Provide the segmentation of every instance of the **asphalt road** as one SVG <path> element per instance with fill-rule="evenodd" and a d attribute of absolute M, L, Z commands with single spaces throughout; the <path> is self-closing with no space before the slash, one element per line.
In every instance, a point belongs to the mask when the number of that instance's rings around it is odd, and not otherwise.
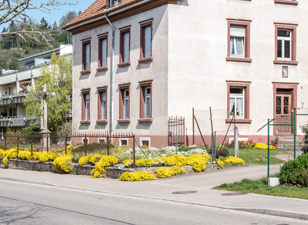
<path fill-rule="evenodd" d="M 106 224 L 110 225 L 117 224 L 175 224 L 179 225 L 202 224 L 208 224 L 213 225 L 217 224 L 236 225 L 242 224 L 257 225 L 261 224 L 280 225 L 288 225 L 307 224 L 307 221 L 265 215 L 222 209 L 175 202 L 142 198 L 124 196 L 61 188 L 49 186 L 7 181 L 0 181 L 0 224 L 5 224 L 9 225 L 16 224 L 31 225 L 40 224 L 72 224 L 76 225 L 87 224 Z"/>

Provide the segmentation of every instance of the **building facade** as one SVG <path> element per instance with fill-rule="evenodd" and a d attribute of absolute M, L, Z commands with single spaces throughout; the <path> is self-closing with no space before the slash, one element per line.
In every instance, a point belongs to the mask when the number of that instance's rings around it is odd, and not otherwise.
<path fill-rule="evenodd" d="M 28 126 L 32 123 L 36 123 L 39 122 L 39 119 L 34 117 L 28 117 L 26 114 L 24 102 L 27 93 L 29 93 L 32 86 L 35 86 L 35 80 L 41 75 L 40 68 L 43 65 L 48 64 L 51 59 L 52 54 L 60 55 L 71 54 L 72 52 L 72 45 L 60 45 L 59 48 L 44 52 L 24 58 L 19 60 L 21 64 L 23 64 L 25 69 L 21 70 L 11 71 L 3 71 L 0 77 L 0 127 L 4 132 L 7 127 L 11 127 L 12 131 L 16 131 L 23 127 Z"/>
<path fill-rule="evenodd" d="M 168 125 L 169 116 L 185 116 L 185 128 L 188 139 L 188 144 L 192 144 L 192 108 L 206 110 L 211 107 L 218 119 L 214 121 L 216 129 L 227 130 L 234 116 L 241 137 L 259 142 L 266 142 L 267 130 L 258 131 L 270 118 L 282 123 L 292 123 L 293 109 L 305 107 L 308 103 L 307 58 L 308 47 L 306 43 L 308 2 L 288 0 L 260 0 L 256 1 L 240 0 L 187 0 L 171 1 L 163 0 L 141 1 L 103 1 L 97 0 L 77 18 L 64 28 L 74 33 L 73 106 L 73 130 L 92 132 L 131 132 L 136 134 L 138 142 L 157 147 L 167 146 L 170 133 Z M 205 128 L 200 125 L 205 135 L 209 135 L 210 127 Z M 195 143 L 199 144 L 201 139 L 197 138 Z"/>

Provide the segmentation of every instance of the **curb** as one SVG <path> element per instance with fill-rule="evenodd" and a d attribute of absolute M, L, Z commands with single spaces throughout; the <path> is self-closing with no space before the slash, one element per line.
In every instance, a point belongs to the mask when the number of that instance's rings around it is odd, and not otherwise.
<path fill-rule="evenodd" d="M 28 183 L 29 184 L 44 185 L 57 188 L 69 189 L 78 191 L 82 191 L 98 193 L 105 194 L 113 195 L 130 197 L 137 198 L 149 199 L 165 201 L 195 205 L 204 206 L 222 209 L 233 210 L 238 211 L 242 211 L 259 214 L 269 215 L 289 218 L 296 219 L 307 220 L 308 222 L 308 214 L 302 213 L 298 213 L 287 211 L 271 209 L 259 208 L 248 208 L 232 207 L 216 205 L 207 204 L 194 202 L 183 201 L 172 199 L 161 198 L 136 195 L 122 193 L 103 191 L 87 189 L 73 187 L 65 186 L 61 186 L 46 182 L 19 179 L 11 178 L 6 178 L 0 177 L 0 180 L 4 180 L 8 181 Z"/>

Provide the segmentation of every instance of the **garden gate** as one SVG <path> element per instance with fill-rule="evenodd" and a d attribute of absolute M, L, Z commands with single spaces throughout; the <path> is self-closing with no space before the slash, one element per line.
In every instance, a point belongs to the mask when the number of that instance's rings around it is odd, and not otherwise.
<path fill-rule="evenodd" d="M 177 116 L 173 117 L 169 117 L 168 124 L 168 146 L 178 146 L 185 145 L 185 117 L 180 117 Z"/>

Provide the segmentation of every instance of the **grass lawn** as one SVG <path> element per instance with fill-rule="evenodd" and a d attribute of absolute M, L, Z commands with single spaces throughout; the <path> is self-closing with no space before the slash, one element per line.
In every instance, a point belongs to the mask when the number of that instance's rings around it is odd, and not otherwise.
<path fill-rule="evenodd" d="M 240 149 L 239 152 L 239 157 L 243 159 L 244 160 L 246 164 L 261 165 L 267 165 L 267 150 L 260 149 L 246 148 L 244 149 Z M 284 155 L 289 154 L 291 154 L 286 152 L 277 150 L 270 150 L 270 158 L 271 164 L 280 164 L 286 162 L 282 160 L 275 157 L 277 155 L 282 154 Z M 225 148 L 229 150 L 229 155 L 234 155 L 234 149 L 232 148 Z"/>
<path fill-rule="evenodd" d="M 308 199 L 308 188 L 295 187 L 287 186 L 281 186 L 269 187 L 267 184 L 267 178 L 263 178 L 258 180 L 253 180 L 245 179 L 240 182 L 236 182 L 231 184 L 223 184 L 212 189 L 240 192 L 249 193 L 261 194 L 275 196 L 289 197 L 290 198 Z"/>

